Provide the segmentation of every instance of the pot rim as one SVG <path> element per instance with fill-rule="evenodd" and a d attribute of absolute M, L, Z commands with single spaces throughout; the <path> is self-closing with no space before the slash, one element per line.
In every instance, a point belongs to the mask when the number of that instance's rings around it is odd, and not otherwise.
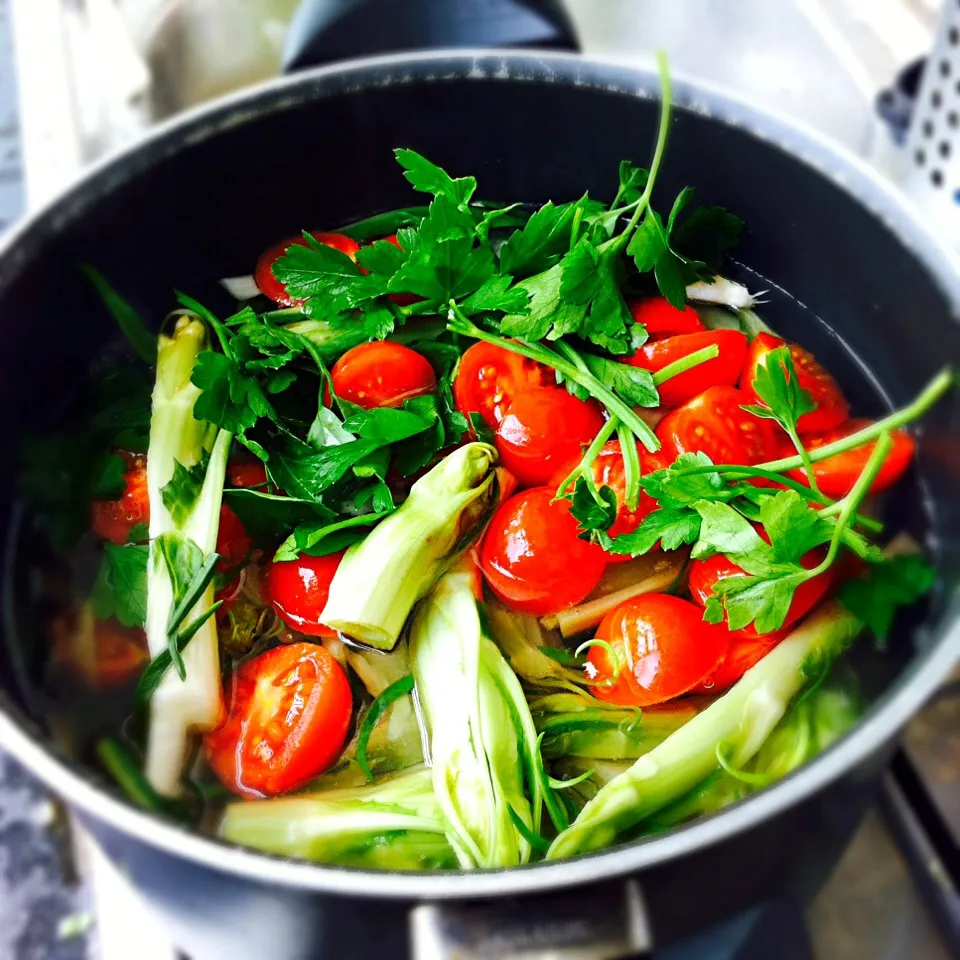
<path fill-rule="evenodd" d="M 573 859 L 495 871 L 422 873 L 374 871 L 291 860 L 233 845 L 174 824 L 136 808 L 99 786 L 91 775 L 72 765 L 0 692 L 0 744 L 73 807 L 144 843 L 202 866 L 259 882 L 324 893 L 406 899 L 456 899 L 552 890 L 633 873 L 736 835 L 812 796 L 892 740 L 960 657 L 960 598 L 954 597 L 929 641 L 933 648 L 908 668 L 892 689 L 869 709 L 854 729 L 813 761 L 775 785 L 723 811 L 661 835 Z M 660 88 L 650 60 L 633 63 L 571 54 L 469 49 L 380 56 L 327 66 L 280 78 L 199 106 L 157 126 L 144 138 L 86 169 L 69 187 L 11 230 L 0 242 L 0 295 L 25 264 L 31 239 L 40 245 L 45 235 L 78 218 L 101 197 L 176 152 L 237 125 L 314 100 L 383 86 L 465 79 L 491 83 L 522 80 L 587 88 L 648 99 L 658 98 Z M 675 106 L 741 129 L 787 152 L 845 190 L 899 237 L 907 250 L 924 264 L 958 316 L 960 312 L 960 272 L 951 252 L 935 238 L 889 182 L 866 163 L 819 132 L 718 87 L 678 76 L 673 78 Z"/>

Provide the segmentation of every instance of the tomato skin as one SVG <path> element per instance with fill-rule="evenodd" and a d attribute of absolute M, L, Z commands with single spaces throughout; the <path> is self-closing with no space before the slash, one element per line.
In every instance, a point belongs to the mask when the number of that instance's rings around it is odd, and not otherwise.
<path fill-rule="evenodd" d="M 93 649 L 85 653 L 75 612 L 51 621 L 52 654 L 54 662 L 78 676 L 95 689 L 117 687 L 134 680 L 150 660 L 145 632 L 142 628 L 126 627 L 114 619 L 93 621 Z"/>
<path fill-rule="evenodd" d="M 676 335 L 646 343 L 623 362 L 655 373 L 672 363 L 706 347 L 716 345 L 720 351 L 718 356 L 670 379 L 659 386 L 661 406 L 673 407 L 682 405 L 710 387 L 735 385 L 739 379 L 747 349 L 747 338 L 742 332 L 730 330 L 719 330 Z"/>
<path fill-rule="evenodd" d="M 594 695 L 601 699 L 625 705 L 648 706 L 680 696 L 704 680 L 718 667 L 728 650 L 730 634 L 726 627 L 703 622 L 701 608 L 686 600 L 666 594 L 648 594 L 627 600 L 608 613 L 597 629 L 596 638 L 608 642 L 621 658 L 621 669 L 615 682 L 607 687 L 601 682 L 591 688 Z M 598 646 L 589 648 L 588 660 L 593 666 L 594 679 L 600 681 L 611 678 L 614 672 L 607 649 Z"/>
<path fill-rule="evenodd" d="M 496 596 L 515 610 L 536 616 L 551 615 L 581 601 L 594 589 L 606 566 L 606 554 L 597 546 L 577 537 L 578 523 L 570 514 L 570 503 L 565 500 L 551 502 L 556 491 L 546 487 L 527 490 L 515 495 L 499 507 L 490 521 L 480 549 L 480 562 L 485 579 Z"/>
<path fill-rule="evenodd" d="M 542 387 L 516 396 L 497 427 L 495 444 L 500 455 L 500 461 L 516 478 L 521 486 L 541 486 L 549 481 L 560 464 L 568 461 L 590 444 L 603 427 L 604 419 L 597 404 L 578 400 L 561 387 Z"/>
<path fill-rule="evenodd" d="M 617 497 L 618 507 L 617 517 L 607 532 L 610 537 L 633 532 L 648 515 L 658 507 L 657 501 L 641 490 L 636 510 L 629 510 L 626 504 L 626 481 L 624 471 L 624 463 L 619 440 L 611 440 L 603 447 L 592 465 L 592 477 L 597 488 L 605 486 L 611 489 Z M 637 450 L 642 476 L 666 466 L 656 454 L 651 454 L 637 442 Z M 548 486 L 555 491 L 577 466 L 581 455 L 576 455 L 561 466 L 550 480 Z M 607 553 L 608 563 L 621 563 L 631 560 L 631 556 Z"/>
<path fill-rule="evenodd" d="M 727 385 L 709 388 L 686 404 L 670 412 L 658 425 L 655 432 L 662 445 L 661 454 L 671 462 L 681 453 L 704 452 L 715 463 L 752 465 L 773 459 L 778 451 L 777 432 L 772 421 L 755 416 L 741 409 L 747 398 L 739 391 Z"/>
<path fill-rule="evenodd" d="M 455 404 L 458 411 L 467 416 L 474 412 L 480 414 L 489 427 L 495 430 L 515 397 L 531 389 L 556 382 L 547 367 L 501 347 L 479 341 L 467 349 L 459 361 L 453 385 Z"/>
<path fill-rule="evenodd" d="M 692 560 L 688 569 L 689 577 L 689 591 L 694 601 L 705 607 L 717 582 L 733 577 L 747 576 L 742 568 L 721 553 L 709 558 Z M 828 570 L 813 579 L 801 584 L 796 590 L 785 620 L 780 629 L 786 630 L 817 606 L 833 585 L 833 570 Z M 825 548 L 817 548 L 804 555 L 800 563 L 808 570 L 820 564 L 825 556 Z M 755 639 L 761 636 L 753 624 L 732 633 L 746 639 Z"/>
<path fill-rule="evenodd" d="M 650 339 L 655 340 L 682 334 L 702 332 L 705 328 L 695 309 L 688 305 L 681 310 L 672 306 L 666 298 L 661 296 L 632 301 L 628 305 L 635 323 L 642 324 L 646 329 Z"/>
<path fill-rule="evenodd" d="M 822 492 L 833 499 L 840 499 L 851 491 L 875 447 L 875 441 L 868 444 L 813 464 L 814 475 Z M 891 430 L 892 448 L 870 488 L 871 495 L 881 493 L 896 483 L 909 468 L 914 458 L 916 447 L 914 439 L 902 429 Z M 819 435 L 803 437 L 807 450 L 813 450 L 850 435 L 871 425 L 873 421 L 866 419 L 853 419 L 838 427 Z M 801 482 L 807 483 L 806 473 L 801 468 L 789 471 L 788 476 Z M 784 444 L 780 456 L 792 456 L 795 452 L 792 446 Z"/>
<path fill-rule="evenodd" d="M 93 531 L 101 538 L 119 545 L 126 543 L 132 527 L 139 524 L 149 524 L 149 499 L 146 468 L 146 456 L 142 454 L 132 454 L 122 451 L 117 454 L 122 457 L 128 466 L 124 476 L 124 491 L 118 500 L 101 500 L 93 502 L 91 523 Z"/>
<path fill-rule="evenodd" d="M 221 572 L 228 572 L 234 570 L 245 562 L 252 550 L 252 541 L 239 518 L 227 504 L 223 503 L 221 507 L 216 547 L 216 551 L 222 558 L 217 567 Z"/>
<path fill-rule="evenodd" d="M 268 248 L 259 258 L 254 275 L 256 284 L 262 293 L 282 306 L 291 306 L 304 303 L 304 300 L 295 300 L 288 295 L 285 286 L 273 275 L 273 265 L 281 257 L 290 246 L 309 246 L 307 240 L 302 236 L 287 239 Z M 336 249 L 355 260 L 359 245 L 350 238 L 338 233 L 314 232 L 312 236 L 319 243 Z"/>
<path fill-rule="evenodd" d="M 790 344 L 789 349 L 800 387 L 809 391 L 813 400 L 817 403 L 816 409 L 801 416 L 797 426 L 799 434 L 816 433 L 832 429 L 846 422 L 849 417 L 849 406 L 838 383 L 810 352 L 797 344 Z M 785 341 L 771 334 L 759 333 L 751 344 L 745 362 L 741 379 L 741 388 L 750 398 L 750 403 L 759 403 L 753 387 L 759 364 L 765 365 L 767 355 L 773 350 L 786 345 Z"/>
<path fill-rule="evenodd" d="M 320 617 L 327 602 L 330 586 L 345 552 L 341 552 L 321 557 L 312 557 L 304 554 L 294 561 L 272 561 L 267 568 L 262 582 L 264 598 L 270 603 L 287 626 L 307 635 L 323 637 L 335 637 L 337 632 L 321 624 Z"/>
<path fill-rule="evenodd" d="M 748 669 L 754 666 L 790 634 L 791 630 L 783 630 L 764 635 L 745 635 L 744 631 L 734 631 L 730 633 L 731 640 L 728 652 L 715 671 L 701 683 L 690 690 L 692 694 L 717 695 L 724 692 L 740 679 Z"/>
<path fill-rule="evenodd" d="M 433 393 L 437 386 L 436 375 L 429 361 L 421 354 L 404 345 L 388 341 L 375 341 L 353 347 L 340 357 L 331 370 L 334 391 L 338 396 L 366 409 L 401 406 L 406 400 Z"/>
<path fill-rule="evenodd" d="M 250 459 L 235 459 L 228 462 L 226 473 L 227 486 L 235 488 L 243 488 L 264 487 L 267 483 L 266 467 L 260 459 L 252 458 Z"/>
<path fill-rule="evenodd" d="M 246 798 L 273 796 L 297 789 L 329 768 L 339 756 L 349 728 L 352 710 L 352 693 L 344 670 L 324 647 L 304 641 L 276 647 L 239 665 L 232 677 L 233 697 L 226 691 L 230 706 L 224 725 L 204 737 L 205 754 L 213 771 L 225 786 Z"/>

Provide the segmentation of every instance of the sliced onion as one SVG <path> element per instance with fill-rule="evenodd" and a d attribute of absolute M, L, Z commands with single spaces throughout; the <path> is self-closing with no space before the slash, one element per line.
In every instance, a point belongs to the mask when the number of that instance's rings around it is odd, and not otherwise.
<path fill-rule="evenodd" d="M 761 291 L 756 294 L 751 294 L 745 286 L 718 275 L 712 282 L 698 282 L 687 286 L 686 293 L 687 299 L 699 303 L 707 303 L 723 305 L 736 309 L 745 309 L 754 307 L 761 302 L 758 298 L 768 291 Z"/>
<path fill-rule="evenodd" d="M 256 283 L 253 274 L 249 275 L 224 278 L 219 281 L 227 292 L 238 301 L 244 301 L 252 299 L 260 295 L 260 290 Z"/>

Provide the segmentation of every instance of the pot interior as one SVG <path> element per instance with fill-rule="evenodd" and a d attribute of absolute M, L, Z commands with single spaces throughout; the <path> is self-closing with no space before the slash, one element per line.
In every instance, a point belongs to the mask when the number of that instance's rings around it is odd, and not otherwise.
<path fill-rule="evenodd" d="M 217 279 L 249 273 L 263 248 L 304 228 L 321 229 L 416 201 L 393 158 L 393 147 L 412 146 L 456 175 L 476 175 L 483 198 L 532 202 L 573 199 L 587 190 L 601 198 L 615 193 L 618 161 L 628 158 L 645 166 L 652 148 L 657 111 L 656 100 L 603 84 L 603 69 L 567 65 L 565 79 L 540 66 L 480 78 L 462 58 L 448 69 L 378 67 L 343 77 L 329 72 L 251 95 L 242 104 L 189 120 L 92 177 L 32 225 L 0 260 L 0 314 L 6 319 L 0 373 L 9 463 L 27 435 L 56 426 L 79 380 L 116 339 L 116 329 L 78 265 L 92 262 L 155 328 L 172 306 L 174 287 L 223 312 L 231 306 Z M 660 210 L 688 183 L 696 187 L 699 202 L 721 204 L 745 218 L 746 228 L 733 276 L 769 293 L 759 312 L 779 333 L 810 348 L 840 380 L 857 414 L 871 417 L 909 401 L 944 363 L 960 359 L 960 334 L 947 293 L 907 245 L 900 222 L 884 223 L 860 200 L 771 140 L 682 105 L 689 94 L 682 89 L 658 190 Z M 960 577 L 960 422 L 956 405 L 945 401 L 923 422 L 918 469 L 885 506 L 891 530 L 907 529 L 935 555 L 942 581 L 928 604 L 905 622 L 882 653 L 864 639 L 853 654 L 866 696 L 879 708 L 943 639 L 937 626 Z M 30 571 L 38 550 L 28 517 L 16 523 L 15 469 L 0 477 L 8 572 L 6 642 L 0 650 L 0 682 L 17 709 L 47 730 L 41 687 L 47 655 L 41 600 L 32 593 Z M 880 190 L 866 201 L 890 207 Z M 572 85 L 579 72 L 592 82 Z"/>

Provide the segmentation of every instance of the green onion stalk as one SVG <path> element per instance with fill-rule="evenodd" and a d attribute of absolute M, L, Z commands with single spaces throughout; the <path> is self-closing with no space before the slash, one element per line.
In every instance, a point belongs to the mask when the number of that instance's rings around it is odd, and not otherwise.
<path fill-rule="evenodd" d="M 458 862 L 445 836 L 445 827 L 434 795 L 431 772 L 422 766 L 369 786 L 325 790 L 321 793 L 258 801 L 228 803 L 218 830 L 223 839 L 268 852 L 323 863 L 392 870 L 417 870 L 455 868 Z"/>
<path fill-rule="evenodd" d="M 397 511 L 380 522 L 364 540 L 348 549 L 334 577 L 320 621 L 351 639 L 381 650 L 392 650 L 412 609 L 479 534 L 497 500 L 497 484 L 494 466 L 498 454 L 489 444 L 472 443 L 455 450 L 413 485 L 408 498 Z"/>
<path fill-rule="evenodd" d="M 232 436 L 214 425 L 196 420 L 192 412 L 200 390 L 189 381 L 200 351 L 207 347 L 207 331 L 201 320 L 181 315 L 171 336 L 159 336 L 156 383 L 153 392 L 147 471 L 150 511 L 146 634 L 152 658 L 170 649 L 170 626 L 175 604 L 175 591 L 169 559 L 159 540 L 191 547 L 209 558 L 215 552 L 224 479 Z M 215 603 L 213 585 L 208 585 L 182 622 L 188 626 L 206 617 L 179 656 L 178 670 L 166 669 L 150 700 L 149 725 L 145 756 L 145 776 L 154 789 L 166 796 L 177 795 L 192 733 L 216 728 L 223 711 L 217 631 L 209 612 Z M 189 500 L 164 498 L 163 489 L 172 479 L 177 464 L 189 469 L 202 462 L 207 463 L 201 486 Z"/>
<path fill-rule="evenodd" d="M 718 752 L 730 768 L 741 768 L 758 753 L 792 701 L 812 676 L 817 676 L 851 644 L 863 626 L 858 618 L 834 600 L 822 606 L 746 674 L 726 693 L 605 786 L 586 805 L 572 825 L 555 839 L 546 858 L 557 859 L 606 848 L 703 782 L 721 767 Z"/>
<path fill-rule="evenodd" d="M 543 784 L 536 731 L 519 681 L 484 628 L 475 594 L 475 570 L 465 561 L 444 575 L 416 610 L 410 630 L 410 656 L 419 701 L 428 730 L 435 795 L 447 827 L 447 836 L 463 869 L 510 867 L 527 862 L 539 837 Z"/>

